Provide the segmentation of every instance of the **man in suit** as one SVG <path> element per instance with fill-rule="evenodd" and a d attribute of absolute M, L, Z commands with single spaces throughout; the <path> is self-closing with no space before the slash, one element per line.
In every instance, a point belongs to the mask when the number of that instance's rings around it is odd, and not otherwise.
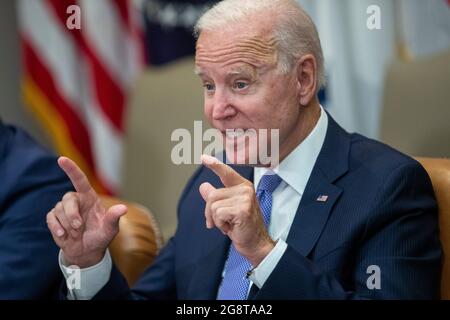
<path fill-rule="evenodd" d="M 429 299 L 439 297 L 441 250 L 439 240 L 436 203 L 430 181 L 425 171 L 416 161 L 382 144 L 359 135 L 346 133 L 318 103 L 317 92 L 324 82 L 322 50 L 316 29 L 309 17 L 294 0 L 226 0 L 211 9 L 197 22 L 196 70 L 205 87 L 205 114 L 212 126 L 221 131 L 226 142 L 226 156 L 244 151 L 245 158 L 230 157 L 231 167 L 210 156 L 202 156 L 202 165 L 187 184 L 179 202 L 177 232 L 131 291 L 111 260 L 107 247 L 118 230 L 118 222 L 127 207 L 120 205 L 107 209 L 100 206 L 96 195 L 85 176 L 70 159 L 60 158 L 59 164 L 72 180 L 77 192 L 68 194 L 47 216 L 48 224 L 56 242 L 61 249 L 60 264 L 66 276 L 70 274 L 70 264 L 81 267 L 81 286 L 64 293 L 71 299 L 108 298 L 175 299 Z M 248 166 L 251 152 L 245 137 L 227 135 L 227 129 L 279 129 L 279 164 Z"/>
<path fill-rule="evenodd" d="M 7 126 L 0 121 L 0 269 L 0 299 L 40 299 L 57 298 L 59 285 L 62 279 L 58 265 L 55 261 L 58 255 L 58 248 L 55 244 L 45 222 L 45 216 L 59 198 L 73 189 L 68 178 L 55 163 L 56 157 L 46 150 L 33 140 L 23 131 L 12 126 Z"/>

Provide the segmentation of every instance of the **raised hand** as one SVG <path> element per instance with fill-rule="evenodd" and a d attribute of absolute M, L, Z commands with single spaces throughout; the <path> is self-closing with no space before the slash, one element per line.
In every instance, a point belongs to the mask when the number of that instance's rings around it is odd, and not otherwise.
<path fill-rule="evenodd" d="M 207 228 L 217 227 L 226 235 L 231 239 L 236 249 L 251 262 L 253 266 L 257 266 L 273 248 L 275 244 L 266 230 L 254 188 L 253 183 L 244 178 L 231 168 L 214 157 L 202 155 L 202 163 L 214 172 L 221 180 L 225 187 L 221 189 L 217 189 L 208 183 L 203 183 L 200 187 L 200 192 L 206 203 L 205 212 L 206 224 Z"/>
<path fill-rule="evenodd" d="M 110 243 L 118 232 L 120 217 L 127 213 L 127 207 L 124 205 L 116 205 L 108 209 L 103 207 L 97 194 L 90 184 L 86 176 L 76 164 L 68 158 L 64 157 L 60 157 L 57 162 L 70 179 L 77 192 L 72 192 L 66 193 L 62 199 L 47 215 L 47 224 L 57 245 L 60 247 L 64 254 L 64 258 L 69 265 L 74 265 L 84 268 L 94 265 L 101 261 Z"/>

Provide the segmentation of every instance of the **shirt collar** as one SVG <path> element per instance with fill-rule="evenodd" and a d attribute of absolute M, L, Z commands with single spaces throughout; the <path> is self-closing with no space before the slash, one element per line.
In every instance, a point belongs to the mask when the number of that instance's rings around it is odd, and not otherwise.
<path fill-rule="evenodd" d="M 328 126 L 328 116 L 321 105 L 320 107 L 321 111 L 319 119 L 316 125 L 309 135 L 275 168 L 272 170 L 286 183 L 302 196 L 305 189 L 311 173 L 324 142 Z M 262 176 L 267 173 L 270 169 L 258 167 L 254 169 L 254 183 L 256 189 Z"/>

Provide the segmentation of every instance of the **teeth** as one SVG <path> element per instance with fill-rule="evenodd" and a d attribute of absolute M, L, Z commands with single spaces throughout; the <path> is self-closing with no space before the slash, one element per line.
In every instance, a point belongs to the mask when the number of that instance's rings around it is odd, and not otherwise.
<path fill-rule="evenodd" d="M 226 133 L 227 138 L 238 138 L 245 135 L 245 130 L 241 129 L 228 129 L 227 128 Z"/>

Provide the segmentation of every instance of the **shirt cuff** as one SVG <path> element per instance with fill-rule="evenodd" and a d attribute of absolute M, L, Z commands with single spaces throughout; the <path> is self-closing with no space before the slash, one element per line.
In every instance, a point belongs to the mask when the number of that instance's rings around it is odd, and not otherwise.
<path fill-rule="evenodd" d="M 249 278 L 260 290 L 268 278 L 275 268 L 278 263 L 285 252 L 287 247 L 287 243 L 280 239 L 277 242 L 277 243 L 270 253 L 266 256 L 262 262 L 251 272 Z"/>
<path fill-rule="evenodd" d="M 64 258 L 63 252 L 60 249 L 59 256 L 59 265 L 66 281 L 68 291 L 67 298 L 70 300 L 88 300 L 92 298 L 106 285 L 109 280 L 112 268 L 112 262 L 109 250 L 107 250 L 103 259 L 97 265 L 82 269 L 76 266 L 68 266 Z"/>

